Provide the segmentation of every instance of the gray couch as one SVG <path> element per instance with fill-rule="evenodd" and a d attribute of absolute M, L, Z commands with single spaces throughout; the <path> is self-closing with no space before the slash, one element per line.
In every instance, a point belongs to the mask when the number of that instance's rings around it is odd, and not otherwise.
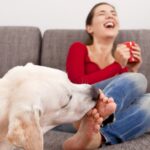
<path fill-rule="evenodd" d="M 70 44 L 76 41 L 80 41 L 84 42 L 87 38 L 87 34 L 82 30 L 46 30 L 42 36 L 39 28 L 35 27 L 0 27 L 0 75 L 1 77 L 11 68 L 17 65 L 23 65 L 28 62 L 32 62 L 35 64 L 47 66 L 57 68 L 65 71 L 65 63 L 66 57 Z M 149 58 L 150 60 L 150 30 L 121 30 L 116 42 L 121 42 L 133 40 L 137 42 L 141 46 L 143 59 L 143 64 L 140 70 L 147 78 L 149 83 L 147 92 L 150 92 L 150 74 L 149 70 L 150 64 Z M 138 138 L 124 143 L 111 146 L 107 146 L 100 149 L 109 150 L 113 149 L 116 150 L 142 150 L 149 149 L 150 137 L 149 133 L 148 133 Z M 45 143 L 45 150 L 51 149 L 52 150 L 57 150 L 62 149 L 62 145 L 63 141 L 72 135 L 71 133 L 67 133 L 56 131 L 50 131 L 44 135 Z"/>

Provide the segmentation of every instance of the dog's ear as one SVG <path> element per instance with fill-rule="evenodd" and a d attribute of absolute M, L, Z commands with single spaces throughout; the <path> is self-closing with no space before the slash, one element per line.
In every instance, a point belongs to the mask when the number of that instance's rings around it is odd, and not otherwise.
<path fill-rule="evenodd" d="M 23 116 L 18 117 L 13 120 L 12 119 L 9 125 L 9 128 L 7 136 L 8 141 L 12 144 L 16 145 L 16 146 L 24 148 L 26 150 L 43 150 L 43 135 L 39 122 L 39 111 L 35 110 L 34 112 L 30 113 L 28 112 L 21 115 Z"/>

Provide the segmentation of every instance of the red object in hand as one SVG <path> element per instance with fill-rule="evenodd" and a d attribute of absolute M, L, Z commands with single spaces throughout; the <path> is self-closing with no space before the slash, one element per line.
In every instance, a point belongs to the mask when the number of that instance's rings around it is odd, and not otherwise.
<path fill-rule="evenodd" d="M 140 61 L 139 60 L 133 56 L 132 50 L 133 52 L 132 46 L 135 46 L 135 42 L 134 41 L 130 41 L 128 42 L 124 42 L 124 43 L 130 50 L 130 58 L 128 60 L 129 63 L 136 62 Z"/>

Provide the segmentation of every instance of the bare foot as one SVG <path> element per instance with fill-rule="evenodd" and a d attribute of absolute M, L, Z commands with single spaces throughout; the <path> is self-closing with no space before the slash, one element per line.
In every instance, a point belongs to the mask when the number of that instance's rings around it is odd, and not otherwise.
<path fill-rule="evenodd" d="M 105 119 L 109 116 L 115 112 L 117 104 L 116 106 L 116 104 L 113 99 L 114 98 L 109 97 L 111 98 L 106 97 L 102 91 L 100 89 L 100 97 L 98 102 L 97 103 L 96 107 L 101 117 L 103 117 Z"/>
<path fill-rule="evenodd" d="M 89 111 L 81 121 L 80 124 L 80 126 L 76 134 L 64 142 L 63 149 L 66 150 L 87 150 L 94 149 L 98 148 L 101 144 L 102 138 L 99 131 L 100 130 L 100 126 L 102 123 L 103 119 L 100 117 L 98 112 L 96 108 L 92 109 L 94 110 Z"/>
<path fill-rule="evenodd" d="M 100 89 L 100 96 L 99 100 L 96 105 L 96 109 L 98 110 L 100 116 L 103 117 L 104 120 L 108 117 L 115 112 L 116 108 L 116 104 L 113 99 L 114 98 L 109 97 L 111 98 L 106 97 L 102 91 Z M 79 129 L 82 118 L 81 120 L 74 122 L 73 125 L 77 130 Z"/>

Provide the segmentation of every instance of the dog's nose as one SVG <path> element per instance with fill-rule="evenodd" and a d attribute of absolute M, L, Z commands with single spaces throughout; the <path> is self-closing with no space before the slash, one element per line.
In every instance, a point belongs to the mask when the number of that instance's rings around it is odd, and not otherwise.
<path fill-rule="evenodd" d="M 100 94 L 99 89 L 98 89 L 93 86 L 92 85 L 91 90 L 92 100 L 95 101 L 97 101 L 99 98 Z"/>

